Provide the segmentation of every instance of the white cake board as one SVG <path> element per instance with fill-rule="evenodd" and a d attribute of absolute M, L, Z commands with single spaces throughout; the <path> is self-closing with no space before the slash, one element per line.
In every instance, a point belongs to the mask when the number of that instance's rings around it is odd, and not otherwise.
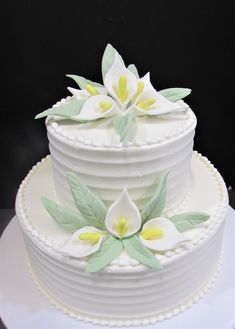
<path fill-rule="evenodd" d="M 5 230 L 0 241 L 0 259 L 1 269 L 0 273 L 1 295 L 1 317 L 3 322 L 8 329 L 70 329 L 74 328 L 79 329 L 96 328 L 100 326 L 87 323 L 73 319 L 59 311 L 49 304 L 49 302 L 41 295 L 28 272 L 25 249 L 18 222 L 15 216 Z M 220 275 L 211 289 L 200 301 L 191 308 L 172 318 L 156 324 L 147 326 L 144 328 L 171 329 L 235 329 L 235 211 L 229 208 L 225 230 L 224 241 L 224 263 Z"/>

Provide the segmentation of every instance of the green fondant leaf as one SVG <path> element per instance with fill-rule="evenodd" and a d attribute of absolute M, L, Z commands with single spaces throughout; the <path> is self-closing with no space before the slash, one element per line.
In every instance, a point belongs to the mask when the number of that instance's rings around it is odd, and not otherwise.
<path fill-rule="evenodd" d="M 81 89 L 85 89 L 86 85 L 89 84 L 96 87 L 102 87 L 104 86 L 100 84 L 84 78 L 80 76 L 67 74 L 66 76 L 74 80 L 80 88 Z"/>
<path fill-rule="evenodd" d="M 107 209 L 103 202 L 94 194 L 87 188 L 87 186 L 82 183 L 76 174 L 69 172 L 67 175 L 74 200 L 77 207 L 81 213 L 89 223 L 89 224 L 98 228 L 104 228 L 104 222 L 106 215 Z"/>
<path fill-rule="evenodd" d="M 170 101 L 175 102 L 186 97 L 187 96 L 191 93 L 191 89 L 185 88 L 169 88 L 167 89 L 166 89 L 159 91 L 159 93 Z"/>
<path fill-rule="evenodd" d="M 134 64 L 131 64 L 127 67 L 136 77 L 137 78 L 139 79 L 139 74 L 137 68 Z"/>
<path fill-rule="evenodd" d="M 199 212 L 189 212 L 187 213 L 183 213 L 176 215 L 173 216 L 169 218 L 174 224 L 179 232 L 183 232 L 190 229 L 194 228 L 194 226 L 199 224 L 203 222 L 208 220 L 210 217 L 208 214 Z"/>
<path fill-rule="evenodd" d="M 94 255 L 89 258 L 86 268 L 86 272 L 95 272 L 100 270 L 109 264 L 115 259 L 118 258 L 123 249 L 123 245 L 121 240 L 111 236 L 109 239 L 103 242 L 100 249 Z"/>
<path fill-rule="evenodd" d="M 166 195 L 167 177 L 169 172 L 167 171 L 166 171 L 161 174 L 156 190 L 154 194 L 141 211 L 142 223 L 144 223 L 149 220 L 156 217 L 159 217 L 164 209 L 165 205 Z"/>
<path fill-rule="evenodd" d="M 82 215 L 75 211 L 70 209 L 65 208 L 57 204 L 53 201 L 45 197 L 42 197 L 42 202 L 44 206 L 48 212 L 58 224 L 62 226 L 66 229 L 71 232 L 74 232 L 80 228 L 84 227 L 84 226 L 88 225 L 87 221 L 84 219 Z"/>
<path fill-rule="evenodd" d="M 115 117 L 113 120 L 114 127 L 116 131 L 120 136 L 120 141 L 123 141 L 126 135 L 134 120 L 134 114 L 132 113 L 127 113 L 126 115 L 120 116 Z"/>
<path fill-rule="evenodd" d="M 124 248 L 130 257 L 131 257 L 135 259 L 141 263 L 150 267 L 155 268 L 162 269 L 162 265 L 160 263 L 149 249 L 146 248 L 141 242 L 139 238 L 135 235 L 134 236 L 127 238 L 123 239 L 123 244 Z"/>
<path fill-rule="evenodd" d="M 102 71 L 103 81 L 104 79 L 106 74 L 112 66 L 115 58 L 115 54 L 117 53 L 121 62 L 125 65 L 123 60 L 122 58 L 115 48 L 114 48 L 109 44 L 108 44 L 105 49 L 102 59 Z"/>
<path fill-rule="evenodd" d="M 35 119 L 37 119 L 48 116 L 49 115 L 53 115 L 60 116 L 66 118 L 70 118 L 79 114 L 83 105 L 85 101 L 86 100 L 80 100 L 74 99 L 69 102 L 64 104 L 59 105 L 61 106 L 51 108 L 43 112 L 42 112 L 35 117 Z"/>

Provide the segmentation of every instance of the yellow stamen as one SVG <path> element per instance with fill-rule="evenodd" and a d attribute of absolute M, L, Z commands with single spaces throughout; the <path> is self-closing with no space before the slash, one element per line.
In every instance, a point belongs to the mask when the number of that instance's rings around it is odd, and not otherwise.
<path fill-rule="evenodd" d="M 151 228 L 143 230 L 140 234 L 144 239 L 148 240 L 161 239 L 164 235 L 164 231 L 160 228 Z"/>
<path fill-rule="evenodd" d="M 112 103 L 110 102 L 105 101 L 101 101 L 99 104 L 102 110 L 102 112 L 106 112 L 107 111 L 112 107 Z"/>
<path fill-rule="evenodd" d="M 137 106 L 144 110 L 148 110 L 150 106 L 151 107 L 156 101 L 157 100 L 153 98 L 149 98 L 149 99 L 144 100 L 137 103 Z"/>
<path fill-rule="evenodd" d="M 114 228 L 121 238 L 122 237 L 126 234 L 126 233 L 128 230 L 128 223 L 126 219 L 127 218 L 120 218 L 117 222 Z"/>
<path fill-rule="evenodd" d="M 91 96 L 99 95 L 99 93 L 97 89 L 93 86 L 90 84 L 86 84 L 85 88 L 89 93 Z"/>
<path fill-rule="evenodd" d="M 125 102 L 128 96 L 127 89 L 127 80 L 125 76 L 123 75 L 122 74 L 119 78 L 118 84 L 117 95 L 123 104 Z"/>
<path fill-rule="evenodd" d="M 143 92 L 144 86 L 144 84 L 141 80 L 138 84 L 137 92 L 136 93 L 133 98 L 133 102 L 135 102 L 135 101 L 139 95 Z"/>
<path fill-rule="evenodd" d="M 93 232 L 89 233 L 82 233 L 79 235 L 79 239 L 82 240 L 90 242 L 95 244 L 96 243 L 98 242 L 101 236 L 101 234 L 97 232 Z"/>

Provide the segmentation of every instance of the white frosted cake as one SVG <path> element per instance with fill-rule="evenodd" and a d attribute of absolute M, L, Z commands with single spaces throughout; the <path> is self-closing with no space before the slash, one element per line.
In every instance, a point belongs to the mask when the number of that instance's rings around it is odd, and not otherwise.
<path fill-rule="evenodd" d="M 212 284 L 220 266 L 224 223 L 228 205 L 226 186 L 218 172 L 208 160 L 192 149 L 197 117 L 182 99 L 191 92 L 187 88 L 170 88 L 157 92 L 150 82 L 149 73 L 140 78 L 136 67 L 132 64 L 126 67 L 120 55 L 110 44 L 105 50 L 102 61 L 103 86 L 79 76 L 69 75 L 77 84 L 80 89 L 68 88 L 72 95 L 55 104 L 52 108 L 39 114 L 36 118 L 46 117 L 50 154 L 33 168 L 20 186 L 16 202 L 16 213 L 21 225 L 28 255 L 30 272 L 41 291 L 60 310 L 78 319 L 111 325 L 133 325 L 153 323 L 171 317 L 196 302 Z"/>

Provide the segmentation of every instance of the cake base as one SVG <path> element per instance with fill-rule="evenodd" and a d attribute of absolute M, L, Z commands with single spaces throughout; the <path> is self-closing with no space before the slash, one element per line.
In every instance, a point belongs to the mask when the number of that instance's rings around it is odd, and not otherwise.
<path fill-rule="evenodd" d="M 34 167 L 21 185 L 17 196 L 16 207 L 17 216 L 20 222 L 34 275 L 40 287 L 56 307 L 76 318 L 108 325 L 132 325 L 147 324 L 168 319 L 190 306 L 206 291 L 217 271 L 222 242 L 224 222 L 227 209 L 227 191 L 222 178 L 206 158 L 195 152 L 192 159 L 192 182 L 191 195 L 183 211 L 204 211 L 210 213 L 210 218 L 207 223 L 187 233 L 189 239 L 179 247 L 158 255 L 163 267 L 163 271 L 154 271 L 143 265 L 135 262 L 127 255 L 123 253 L 101 272 L 92 275 L 84 272 L 85 261 L 65 258 L 61 256 L 59 250 L 68 237 L 64 231 L 55 223 L 45 211 L 39 198 L 46 193 L 52 199 L 54 195 L 53 182 L 51 173 L 50 156 L 43 160 Z"/>
<path fill-rule="evenodd" d="M 49 323 L 51 329 L 76 328 L 93 328 L 91 324 L 78 321 L 66 315 L 53 307 L 40 293 L 31 279 L 27 269 L 27 258 L 24 243 L 20 233 L 19 225 L 15 217 L 7 227 L 1 239 L 0 254 L 0 261 L 2 266 L 1 275 L 1 314 L 2 320 L 9 329 L 16 328 L 48 328 Z M 187 329 L 194 329 L 198 328 L 205 329 L 211 328 L 216 329 L 226 329 L 231 328 L 235 322 L 235 316 L 233 310 L 235 290 L 235 283 L 231 266 L 231 262 L 234 258 L 234 246 L 233 237 L 235 233 L 235 213 L 230 207 L 227 217 L 224 236 L 224 261 L 222 269 L 218 279 L 212 289 L 203 297 L 201 301 L 192 308 L 173 318 L 158 324 L 158 329 Z M 157 328 L 147 320 L 132 325 L 144 324 L 148 324 L 147 328 Z M 194 301 L 198 301 L 202 295 L 201 293 Z M 95 322 L 94 320 L 86 318 L 85 320 Z"/>

